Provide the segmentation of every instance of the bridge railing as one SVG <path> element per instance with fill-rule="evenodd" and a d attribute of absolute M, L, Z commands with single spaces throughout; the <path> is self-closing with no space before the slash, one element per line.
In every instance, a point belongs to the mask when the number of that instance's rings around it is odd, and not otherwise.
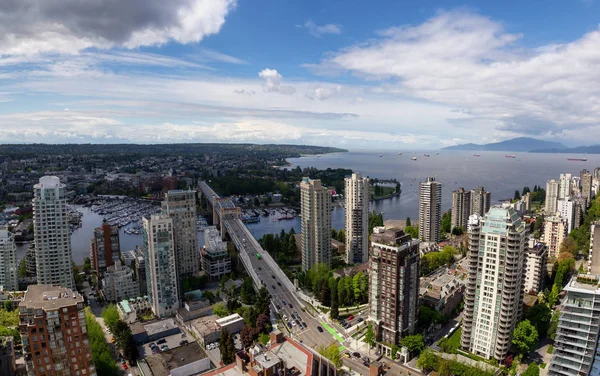
<path fill-rule="evenodd" d="M 239 250 L 238 255 L 240 257 L 245 268 L 252 279 L 257 289 L 259 289 L 262 287 L 262 283 L 260 279 L 256 273 L 252 265 L 251 261 L 242 241 L 238 238 L 234 231 L 231 229 L 231 225 L 228 220 L 223 221 L 223 222 L 227 230 L 237 249 Z"/>

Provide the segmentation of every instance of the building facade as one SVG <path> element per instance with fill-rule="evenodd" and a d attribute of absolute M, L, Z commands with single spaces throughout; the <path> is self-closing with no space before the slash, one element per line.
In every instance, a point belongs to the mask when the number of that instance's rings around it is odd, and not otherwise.
<path fill-rule="evenodd" d="M 201 253 L 201 257 L 202 269 L 211 280 L 218 280 L 225 274 L 230 274 L 232 269 L 231 258 L 227 249 L 227 243 L 221 240 L 221 235 L 215 226 L 210 226 L 205 228 L 204 233 L 205 241 L 205 245 Z"/>
<path fill-rule="evenodd" d="M 175 252 L 175 259 L 177 267 L 177 276 L 180 287 L 184 278 L 192 276 L 198 276 L 200 269 L 200 256 L 198 244 L 196 202 L 196 190 L 170 190 L 165 195 L 165 199 L 162 203 L 163 213 L 167 214 L 172 220 L 173 224 L 173 237 Z"/>
<path fill-rule="evenodd" d="M 60 183 L 59 177 L 51 176 L 45 176 L 39 179 L 39 183 L 34 186 L 34 196 L 33 201 L 35 250 L 36 262 L 36 271 L 38 284 L 45 284 L 58 285 L 71 289 L 75 289 L 73 274 L 71 249 L 70 234 L 66 207 L 67 203 L 65 184 Z"/>
<path fill-rule="evenodd" d="M 491 204 L 491 196 L 489 191 L 485 191 L 484 187 L 481 186 L 476 189 L 471 190 L 471 207 L 470 214 L 476 214 L 480 216 L 484 216 L 490 208 Z"/>
<path fill-rule="evenodd" d="M 544 210 L 546 214 L 551 215 L 555 215 L 557 211 L 558 200 L 560 183 L 553 179 L 548 181 L 547 182 L 546 187 L 545 208 Z"/>
<path fill-rule="evenodd" d="M 105 300 L 114 302 L 138 297 L 140 294 L 138 281 L 136 280 L 134 270 L 129 267 L 122 265 L 119 259 L 114 265 L 108 267 L 104 275 L 102 282 L 103 292 Z"/>
<path fill-rule="evenodd" d="M 466 231 L 468 219 L 471 214 L 471 192 L 461 187 L 456 190 L 452 192 L 452 202 L 451 225 L 452 229 L 459 227 L 464 228 L 462 229 Z"/>
<path fill-rule="evenodd" d="M 419 187 L 419 239 L 426 242 L 433 242 L 438 243 L 440 239 L 441 221 L 441 205 L 442 185 L 432 177 L 428 177 L 425 182 L 420 182 Z"/>
<path fill-rule="evenodd" d="M 170 316 L 176 312 L 180 305 L 178 290 L 179 286 L 177 278 L 177 269 L 173 237 L 173 220 L 166 215 L 162 214 L 143 218 L 143 227 L 144 253 L 147 287 L 147 291 L 152 310 L 155 316 L 160 317 Z"/>
<path fill-rule="evenodd" d="M 104 222 L 101 227 L 96 228 L 94 231 L 94 235 L 90 242 L 90 257 L 92 269 L 96 271 L 104 271 L 110 266 L 114 265 L 115 261 L 120 260 L 120 252 L 119 229 L 117 226 L 112 226 L 108 223 Z"/>
<path fill-rule="evenodd" d="M 573 200 L 569 197 L 570 198 L 562 199 L 558 200 L 557 211 L 561 218 L 565 219 L 567 226 L 567 233 L 569 233 L 573 230 L 575 217 L 574 216 L 574 209 Z"/>
<path fill-rule="evenodd" d="M 545 275 L 548 273 L 546 268 L 548 256 L 548 248 L 544 243 L 536 242 L 534 238 L 530 237 L 525 259 L 524 278 L 524 292 L 532 292 L 536 294 L 542 291 L 544 288 Z"/>
<path fill-rule="evenodd" d="M 597 222 L 592 223 L 590 229 L 590 245 L 588 257 L 588 268 L 587 266 L 588 273 L 595 275 L 600 275 L 600 222 L 596 221 Z"/>
<path fill-rule="evenodd" d="M 368 261 L 369 245 L 369 234 L 368 223 L 370 191 L 370 183 L 368 178 L 362 178 L 359 173 L 353 173 L 351 177 L 345 178 L 345 240 L 346 264 L 361 264 Z"/>
<path fill-rule="evenodd" d="M 23 300 L 19 305 L 20 330 L 26 362 L 27 374 L 31 376 L 43 376 L 47 375 L 60 376 L 96 376 L 96 371 L 92 358 L 92 354 L 88 337 L 83 297 L 69 288 L 49 285 L 29 285 Z"/>
<path fill-rule="evenodd" d="M 414 333 L 418 315 L 420 264 L 419 241 L 413 240 L 401 230 L 393 229 L 376 228 L 371 237 L 371 251 L 369 265 L 369 318 L 373 323 L 377 340 L 381 343 L 380 348 L 385 352 L 390 353 L 391 349 L 382 344 L 399 344 L 401 337 Z"/>
<path fill-rule="evenodd" d="M 580 196 L 573 199 L 573 228 L 579 228 L 583 224 L 584 220 L 584 216 L 587 209 L 588 201 L 584 196 Z"/>
<path fill-rule="evenodd" d="M 512 333 L 521 316 L 523 299 L 523 272 L 528 233 L 527 228 L 513 208 L 492 207 L 479 223 L 470 223 L 468 255 L 468 280 L 466 289 L 463 328 L 461 339 L 461 348 L 488 359 L 492 357 L 500 361 L 504 359 L 511 345 Z"/>
<path fill-rule="evenodd" d="M 300 184 L 301 202 L 301 238 L 302 260 L 302 270 L 309 270 L 314 264 L 322 263 L 331 267 L 331 195 L 328 189 L 321 185 L 321 180 L 313 180 L 308 178 L 304 178 Z"/>
<path fill-rule="evenodd" d="M 16 255 L 16 248 L 13 235 L 9 230 L 7 226 L 0 226 L 0 289 L 7 291 L 15 291 L 19 290 L 18 283 L 18 267 Z"/>
<path fill-rule="evenodd" d="M 559 216 L 554 216 L 550 217 L 544 217 L 544 228 L 543 239 L 544 243 L 548 246 L 548 255 L 553 258 L 557 258 L 560 250 L 560 246 L 562 242 L 567 235 L 567 227 L 568 225 L 566 220 Z"/>
<path fill-rule="evenodd" d="M 581 173 L 580 178 L 581 190 L 580 188 L 581 196 L 586 198 L 588 203 L 591 203 L 592 195 L 592 182 L 593 184 L 592 174 L 588 171 L 584 169 Z"/>
<path fill-rule="evenodd" d="M 569 172 L 565 174 L 560 174 L 559 187 L 558 195 L 558 199 L 564 199 L 570 197 L 572 192 L 572 176 Z"/>

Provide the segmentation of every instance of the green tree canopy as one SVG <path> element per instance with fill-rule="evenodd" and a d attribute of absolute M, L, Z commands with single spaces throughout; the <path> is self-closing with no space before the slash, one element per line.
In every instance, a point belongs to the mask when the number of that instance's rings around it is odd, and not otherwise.
<path fill-rule="evenodd" d="M 402 338 L 400 342 L 402 346 L 407 347 L 408 351 L 414 356 L 419 354 L 425 348 L 424 337 L 420 334 L 416 334 L 414 335 L 406 336 Z"/>
<path fill-rule="evenodd" d="M 111 304 L 106 307 L 102 310 L 101 316 L 104 320 L 105 325 L 112 330 L 117 323 L 120 319 L 118 311 L 116 306 L 117 305 Z"/>
<path fill-rule="evenodd" d="M 523 372 L 521 376 L 539 376 L 540 374 L 540 370 L 538 365 L 534 362 L 532 362 L 525 371 L 526 372 Z"/>
<path fill-rule="evenodd" d="M 537 304 L 531 308 L 527 314 L 526 317 L 536 328 L 539 334 L 544 335 L 548 331 L 552 314 L 552 310 L 548 306 L 544 304 Z"/>
<path fill-rule="evenodd" d="M 228 315 L 229 313 L 224 303 L 220 302 L 221 303 L 216 303 L 213 308 L 213 314 L 218 316 L 220 317 L 224 317 Z"/>
<path fill-rule="evenodd" d="M 512 342 L 518 349 L 521 354 L 525 355 L 532 351 L 535 345 L 537 345 L 539 337 L 536 329 L 529 320 L 524 320 L 519 323 L 514 331 L 513 336 Z"/>

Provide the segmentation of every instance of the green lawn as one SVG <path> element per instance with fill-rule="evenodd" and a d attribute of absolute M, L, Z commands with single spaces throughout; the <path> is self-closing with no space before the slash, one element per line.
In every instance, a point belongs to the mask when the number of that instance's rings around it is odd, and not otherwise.
<path fill-rule="evenodd" d="M 454 349 L 459 349 L 460 347 L 461 338 L 462 328 L 460 328 L 454 332 L 448 339 L 448 344 Z"/>

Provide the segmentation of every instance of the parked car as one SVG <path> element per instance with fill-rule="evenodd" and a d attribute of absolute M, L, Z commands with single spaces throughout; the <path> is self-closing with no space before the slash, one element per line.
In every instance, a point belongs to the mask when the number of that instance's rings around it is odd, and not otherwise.
<path fill-rule="evenodd" d="M 351 358 L 351 354 L 348 352 L 344 352 L 343 355 L 347 358 Z"/>
<path fill-rule="evenodd" d="M 321 326 L 317 326 L 317 330 L 322 333 L 323 332 L 323 328 Z"/>
<path fill-rule="evenodd" d="M 361 317 L 360 319 L 359 317 L 357 321 L 359 322 L 359 323 L 364 321 L 365 320 Z"/>
<path fill-rule="evenodd" d="M 348 318 L 348 320 L 353 320 L 354 318 L 353 314 L 352 316 L 351 314 Z"/>
<path fill-rule="evenodd" d="M 361 358 L 361 354 L 358 352 L 353 352 L 353 356 L 358 357 L 356 358 Z"/>
<path fill-rule="evenodd" d="M 163 344 L 167 342 L 166 339 L 162 338 L 164 339 L 160 339 L 155 343 L 159 344 Z"/>
<path fill-rule="evenodd" d="M 180 341 L 179 345 L 182 346 L 188 344 L 188 341 L 187 340 L 183 340 L 181 341 Z"/>
<path fill-rule="evenodd" d="M 122 366 L 125 371 L 126 369 L 127 371 L 128 367 L 126 363 L 122 363 Z"/>
<path fill-rule="evenodd" d="M 276 283 L 278 284 L 276 285 L 281 286 L 281 283 L 279 282 Z"/>
<path fill-rule="evenodd" d="M 162 347 L 161 345 L 161 351 L 165 351 L 169 350 L 169 347 L 167 345 L 163 345 Z"/>

